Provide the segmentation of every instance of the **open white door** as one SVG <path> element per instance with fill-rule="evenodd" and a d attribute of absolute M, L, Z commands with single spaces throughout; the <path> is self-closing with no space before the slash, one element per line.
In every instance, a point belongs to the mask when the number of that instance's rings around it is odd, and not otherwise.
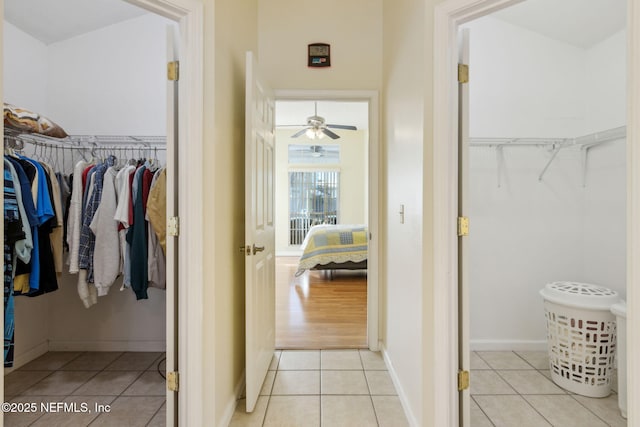
<path fill-rule="evenodd" d="M 459 271 L 458 311 L 459 315 L 459 384 L 460 394 L 459 398 L 460 420 L 460 426 L 466 427 L 470 426 L 470 395 L 467 378 L 470 371 L 469 294 L 468 256 L 469 248 L 468 238 L 463 235 L 459 237 L 458 247 Z M 458 124 L 459 156 L 459 191 L 458 214 L 463 223 L 469 209 L 468 197 L 469 189 L 468 173 L 469 169 L 469 93 L 468 74 L 469 56 L 469 29 L 460 30 L 459 37 L 459 93 L 458 107 L 459 111 Z M 459 235 L 464 234 L 464 230 L 459 230 Z M 459 222 L 465 229 L 464 224 Z"/>
<path fill-rule="evenodd" d="M 166 290 L 166 373 L 167 377 L 166 400 L 166 426 L 178 426 L 178 394 L 170 379 L 178 370 L 178 238 L 167 233 L 166 240 L 166 271 L 167 275 Z M 166 161 L 167 169 L 167 222 L 169 225 L 171 218 L 178 218 L 178 85 L 177 74 L 173 73 L 172 67 L 178 68 L 178 38 L 176 26 L 168 25 L 167 30 L 167 56 L 168 68 L 167 93 L 167 119 L 166 149 L 167 157 Z"/>
<path fill-rule="evenodd" d="M 245 210 L 246 306 L 246 411 L 252 412 L 255 406 L 275 350 L 275 243 L 274 220 L 274 130 L 275 98 L 273 92 L 260 75 L 257 64 L 252 52 L 247 52 L 246 61 L 246 89 Z"/>

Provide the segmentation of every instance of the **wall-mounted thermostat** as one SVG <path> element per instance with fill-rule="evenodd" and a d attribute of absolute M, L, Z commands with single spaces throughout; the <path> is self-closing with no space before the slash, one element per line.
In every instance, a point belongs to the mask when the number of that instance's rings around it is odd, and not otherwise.
<path fill-rule="evenodd" d="M 330 60 L 330 45 L 325 43 L 313 43 L 308 45 L 308 67 L 328 67 L 331 65 Z"/>

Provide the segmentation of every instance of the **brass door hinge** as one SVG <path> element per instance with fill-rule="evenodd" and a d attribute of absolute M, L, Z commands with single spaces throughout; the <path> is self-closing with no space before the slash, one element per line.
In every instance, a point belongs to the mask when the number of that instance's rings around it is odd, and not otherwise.
<path fill-rule="evenodd" d="M 458 82 L 463 84 L 469 82 L 469 66 L 466 64 L 458 64 Z"/>
<path fill-rule="evenodd" d="M 458 236 L 468 236 L 469 232 L 469 221 L 468 217 L 458 217 L 457 222 L 457 226 Z"/>
<path fill-rule="evenodd" d="M 179 61 L 172 61 L 167 64 L 167 76 L 168 80 L 173 81 L 178 81 L 179 79 Z"/>
<path fill-rule="evenodd" d="M 467 390 L 469 387 L 470 379 L 470 375 L 469 371 L 464 370 L 460 370 L 458 373 L 458 390 L 460 391 Z"/>
<path fill-rule="evenodd" d="M 170 217 L 169 220 L 167 227 L 169 236 L 175 237 L 179 236 L 179 217 L 175 216 L 174 217 Z"/>
<path fill-rule="evenodd" d="M 176 392 L 180 391 L 179 390 L 179 373 L 175 371 L 170 371 L 172 372 L 167 372 L 167 386 L 168 390 Z"/>

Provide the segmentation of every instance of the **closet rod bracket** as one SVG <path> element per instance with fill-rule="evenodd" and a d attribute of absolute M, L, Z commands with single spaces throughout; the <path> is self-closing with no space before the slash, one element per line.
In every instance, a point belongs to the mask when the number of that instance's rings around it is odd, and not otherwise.
<path fill-rule="evenodd" d="M 557 155 L 560 150 L 563 146 L 558 144 L 554 148 L 551 156 L 541 173 L 538 178 L 538 181 L 542 181 L 544 175 L 547 171 L 547 170 Z"/>

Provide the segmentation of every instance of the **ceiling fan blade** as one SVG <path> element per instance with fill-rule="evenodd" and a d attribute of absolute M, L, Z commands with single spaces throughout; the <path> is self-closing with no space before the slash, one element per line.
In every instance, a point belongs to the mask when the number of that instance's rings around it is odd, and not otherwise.
<path fill-rule="evenodd" d="M 357 130 L 357 126 L 345 125 L 327 124 L 326 126 L 328 127 L 340 129 L 351 130 Z"/>
<path fill-rule="evenodd" d="M 306 133 L 307 129 L 308 128 L 305 128 L 292 135 L 291 138 L 296 138 Z"/>
<path fill-rule="evenodd" d="M 326 128 L 322 128 L 322 132 L 326 135 L 333 139 L 337 139 L 341 137 L 340 136 Z"/>

